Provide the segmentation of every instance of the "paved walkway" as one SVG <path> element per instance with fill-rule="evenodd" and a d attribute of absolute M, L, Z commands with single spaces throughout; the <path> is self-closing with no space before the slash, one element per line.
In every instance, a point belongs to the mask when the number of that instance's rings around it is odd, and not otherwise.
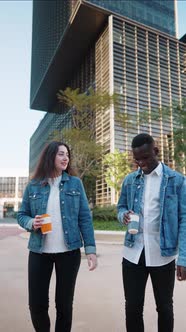
<path fill-rule="evenodd" d="M 74 315 L 72 332 L 125 332 L 124 322 L 123 293 L 121 275 L 121 255 L 122 245 L 120 244 L 122 234 L 116 238 L 115 233 L 112 238 L 101 234 L 96 234 L 97 242 L 97 248 L 99 259 L 99 266 L 95 271 L 89 272 L 87 268 L 87 263 L 84 255 L 82 252 L 82 261 L 78 277 L 74 302 Z M 28 253 L 27 248 L 27 233 L 19 229 L 15 224 L 11 227 L 0 226 L 0 233 L 4 234 L 0 241 L 0 332 L 33 332 L 27 304 L 27 257 Z M 185 299 L 186 289 L 186 282 L 176 282 L 174 302 L 175 302 L 175 332 L 186 332 L 186 303 Z M 147 286 L 145 309 L 145 320 L 146 332 L 157 332 L 156 323 L 156 314 L 150 281 Z M 54 295 L 55 279 L 53 275 L 50 293 L 50 312 L 52 325 L 51 332 L 54 332 L 54 318 L 55 314 L 54 307 Z"/>
<path fill-rule="evenodd" d="M 17 220 L 15 218 L 9 217 L 5 217 L 7 218 L 0 218 L 0 224 L 17 224 Z"/>

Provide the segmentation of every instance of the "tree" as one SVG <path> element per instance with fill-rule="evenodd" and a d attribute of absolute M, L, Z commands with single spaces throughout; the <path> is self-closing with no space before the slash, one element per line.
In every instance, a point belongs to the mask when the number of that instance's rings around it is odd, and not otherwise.
<path fill-rule="evenodd" d="M 106 169 L 105 172 L 105 180 L 108 186 L 115 189 L 116 191 L 117 196 L 118 196 L 120 191 L 122 182 L 125 177 L 130 171 L 130 165 L 129 161 L 128 154 L 127 152 L 121 152 L 117 149 L 115 149 L 114 153 L 109 153 L 105 155 L 103 159 L 103 163 Z"/>
<path fill-rule="evenodd" d="M 177 165 L 180 170 L 181 168 L 185 174 L 186 168 L 186 99 L 183 99 L 181 104 L 175 104 L 173 107 L 173 117 L 175 125 L 173 131 L 174 152 L 174 157 Z"/>
<path fill-rule="evenodd" d="M 72 122 L 72 128 L 80 129 L 85 128 L 91 130 L 92 137 L 95 137 L 95 121 L 96 117 L 100 112 L 102 113 L 108 109 L 116 100 L 116 95 L 110 95 L 109 93 L 100 91 L 96 91 L 92 88 L 90 88 L 84 93 L 80 93 L 79 88 L 75 89 L 71 89 L 69 86 L 65 90 L 61 90 L 57 93 L 57 97 L 59 102 L 64 104 L 67 108 L 71 110 Z"/>
<path fill-rule="evenodd" d="M 175 167 L 179 170 L 185 173 L 186 171 L 186 99 L 182 99 L 182 103 L 174 102 L 172 106 L 167 106 L 157 109 L 153 109 L 149 114 L 149 111 L 144 109 L 137 115 L 131 115 L 121 112 L 117 110 L 116 113 L 116 118 L 121 127 L 129 129 L 133 129 L 144 126 L 148 129 L 149 119 L 152 122 L 157 123 L 157 127 L 160 122 L 165 123 L 170 123 L 170 119 L 172 118 L 173 130 L 170 130 L 169 141 L 170 144 L 173 148 L 172 157 L 175 161 Z"/>
<path fill-rule="evenodd" d="M 55 131 L 53 134 L 53 138 L 63 138 L 69 145 L 72 151 L 74 164 L 73 165 L 78 171 L 80 178 L 83 179 L 88 196 L 94 200 L 93 196 L 95 196 L 95 182 L 96 178 L 100 173 L 102 156 L 104 152 L 104 145 L 100 143 L 96 142 L 95 131 L 95 126 L 96 118 L 100 113 L 104 113 L 114 102 L 115 96 L 110 96 L 109 93 L 97 91 L 91 88 L 85 93 L 80 93 L 79 89 L 72 89 L 69 87 L 64 90 L 61 90 L 57 93 L 58 101 L 63 104 L 68 112 L 70 109 L 70 122 L 71 120 L 70 128 L 65 128 L 60 131 Z"/>
<path fill-rule="evenodd" d="M 60 90 L 57 95 L 59 102 L 64 104 L 67 108 L 71 110 L 70 114 L 71 118 L 71 124 L 70 128 L 66 128 L 62 130 L 62 134 L 71 147 L 73 151 L 74 160 L 75 164 L 79 171 L 81 179 L 87 174 L 95 176 L 97 172 L 98 168 L 96 165 L 99 161 L 102 155 L 104 146 L 96 141 L 95 134 L 95 126 L 96 116 L 101 112 L 107 110 L 114 101 L 115 96 L 110 96 L 109 93 L 104 93 L 99 91 L 95 91 L 91 88 L 85 93 L 80 93 L 79 89 L 72 89 L 69 87 L 64 90 Z"/>
<path fill-rule="evenodd" d="M 175 101 L 171 107 L 170 106 L 166 106 L 160 109 L 154 111 L 152 116 L 152 120 L 159 122 L 161 118 L 162 123 L 170 123 L 170 118 L 172 118 L 173 129 L 172 131 L 170 130 L 169 140 L 170 146 L 174 147 L 173 148 L 173 151 L 172 156 L 175 162 L 175 168 L 185 173 L 186 169 L 186 99 L 183 98 L 181 102 Z M 145 116 L 145 111 L 144 114 Z"/>

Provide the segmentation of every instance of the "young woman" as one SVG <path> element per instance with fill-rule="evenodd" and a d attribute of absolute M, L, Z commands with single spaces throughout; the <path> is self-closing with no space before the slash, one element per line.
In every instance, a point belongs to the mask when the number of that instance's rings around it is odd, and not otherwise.
<path fill-rule="evenodd" d="M 83 185 L 80 179 L 72 175 L 72 171 L 70 165 L 70 151 L 68 146 L 61 142 L 54 141 L 48 144 L 41 155 L 38 165 L 33 178 L 27 186 L 24 194 L 22 204 L 18 214 L 18 223 L 25 229 L 30 232 L 30 237 L 28 246 L 29 252 L 28 270 L 29 286 L 29 305 L 32 322 L 36 332 L 50 332 L 50 319 L 48 314 L 49 302 L 49 288 L 53 267 L 55 267 L 56 279 L 56 290 L 55 294 L 56 310 L 56 317 L 55 332 L 70 332 L 72 323 L 72 313 L 73 299 L 76 280 L 81 258 L 80 247 L 84 246 L 89 268 L 92 272 L 96 267 L 97 263 L 95 243 L 93 227 L 91 215 Z M 46 213 L 50 215 L 52 222 L 52 232 L 44 235 L 40 230 L 44 220 L 42 215 Z"/>

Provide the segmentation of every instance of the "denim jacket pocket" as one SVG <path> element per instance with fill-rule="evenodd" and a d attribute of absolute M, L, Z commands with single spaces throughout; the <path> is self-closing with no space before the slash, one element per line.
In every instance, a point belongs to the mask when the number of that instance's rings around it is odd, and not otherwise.
<path fill-rule="evenodd" d="M 178 199 L 177 195 L 171 194 L 167 194 L 166 196 L 165 194 L 164 207 L 165 207 L 164 210 L 166 210 L 168 214 L 173 213 L 174 216 L 178 215 L 177 214 Z"/>
<path fill-rule="evenodd" d="M 41 207 L 42 203 L 42 195 L 40 193 L 36 192 L 34 193 L 33 193 L 29 195 L 30 203 L 31 210 L 32 216 L 35 216 L 36 214 L 40 214 Z"/>
<path fill-rule="evenodd" d="M 79 209 L 80 201 L 80 192 L 76 190 L 68 190 L 70 191 L 65 191 L 65 193 L 66 203 L 69 209 L 75 209 L 77 211 Z"/>

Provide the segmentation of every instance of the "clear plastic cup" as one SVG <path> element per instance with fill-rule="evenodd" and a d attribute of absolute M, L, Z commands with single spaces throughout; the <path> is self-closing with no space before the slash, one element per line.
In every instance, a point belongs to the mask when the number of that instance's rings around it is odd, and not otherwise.
<path fill-rule="evenodd" d="M 139 229 L 139 215 L 135 213 L 131 213 L 129 214 L 130 218 L 130 222 L 128 224 L 128 231 L 129 233 L 134 235 L 138 233 Z"/>

